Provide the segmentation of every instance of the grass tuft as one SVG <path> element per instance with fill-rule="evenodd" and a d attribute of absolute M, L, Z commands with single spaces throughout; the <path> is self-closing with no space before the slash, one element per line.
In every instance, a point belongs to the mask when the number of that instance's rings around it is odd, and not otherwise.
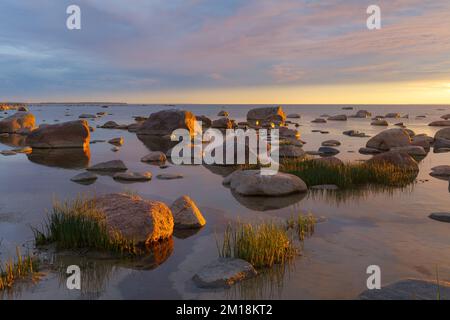
<path fill-rule="evenodd" d="M 52 211 L 48 216 L 42 230 L 33 229 L 36 245 L 40 246 L 55 243 L 58 249 L 79 249 L 84 248 L 105 251 L 127 255 L 137 255 L 139 250 L 133 241 L 125 239 L 120 232 L 108 229 L 103 211 L 96 206 L 95 199 L 86 199 L 80 196 L 73 201 L 59 202 L 58 200 L 54 200 Z"/>
<path fill-rule="evenodd" d="M 20 253 L 19 247 L 16 250 L 17 260 L 15 263 L 12 259 L 4 265 L 0 262 L 0 291 L 8 290 L 12 288 L 17 281 L 29 279 L 34 280 L 37 273 L 38 265 L 38 260 L 30 255 L 22 256 Z"/>
<path fill-rule="evenodd" d="M 404 187 L 414 182 L 417 172 L 386 163 L 348 163 L 337 165 L 328 164 L 310 160 L 302 161 L 288 161 L 283 163 L 282 167 L 282 171 L 296 175 L 299 177 L 309 186 L 328 184 L 333 184 L 342 189 L 347 189 L 354 188 L 366 185 L 380 185 L 392 187 Z"/>

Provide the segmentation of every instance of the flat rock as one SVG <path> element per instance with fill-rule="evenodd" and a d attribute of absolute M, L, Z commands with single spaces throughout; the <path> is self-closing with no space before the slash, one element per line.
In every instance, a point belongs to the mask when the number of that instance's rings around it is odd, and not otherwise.
<path fill-rule="evenodd" d="M 419 146 L 415 146 L 411 145 L 412 146 L 399 147 L 395 147 L 390 149 L 390 151 L 399 152 L 405 152 L 413 156 L 426 156 L 427 154 L 427 153 L 423 147 Z"/>
<path fill-rule="evenodd" d="M 171 180 L 182 179 L 183 177 L 183 175 L 179 174 L 160 174 L 156 176 L 158 177 L 157 178 L 161 180 Z"/>
<path fill-rule="evenodd" d="M 279 172 L 274 175 L 261 175 L 259 170 L 240 170 L 234 172 L 225 178 L 223 182 L 224 185 L 229 185 L 232 190 L 240 195 L 249 196 L 281 196 L 305 192 L 307 191 L 307 186 L 300 178 L 294 175 Z"/>
<path fill-rule="evenodd" d="M 322 146 L 330 147 L 334 147 L 342 145 L 340 144 L 342 143 L 337 140 L 327 140 L 321 143 Z"/>
<path fill-rule="evenodd" d="M 99 163 L 95 165 L 88 168 L 86 169 L 89 171 L 93 171 L 112 172 L 125 171 L 128 169 L 127 168 L 123 162 L 124 161 L 118 160 L 113 160 L 111 161 Z"/>
<path fill-rule="evenodd" d="M 438 284 L 433 281 L 428 281 L 413 279 L 405 279 L 383 287 L 379 290 L 367 290 L 360 294 L 359 298 L 363 300 L 437 300 L 437 295 L 439 291 L 441 298 L 449 299 L 450 295 L 450 284 L 446 282 L 442 281 Z"/>
<path fill-rule="evenodd" d="M 378 154 L 382 152 L 383 151 L 377 150 L 379 149 L 371 148 L 363 147 L 359 149 L 359 153 L 361 154 L 368 155 Z"/>
<path fill-rule="evenodd" d="M 152 173 L 150 172 L 139 173 L 137 172 L 127 172 L 125 173 L 116 173 L 113 177 L 113 179 L 117 180 L 135 182 L 141 182 L 150 181 L 152 178 Z"/>
<path fill-rule="evenodd" d="M 241 259 L 220 258 L 204 267 L 194 275 L 193 280 L 196 285 L 201 288 L 226 288 L 230 287 L 237 282 L 256 276 L 257 272 L 251 264 Z"/>
<path fill-rule="evenodd" d="M 82 183 L 86 182 L 90 182 L 94 181 L 98 179 L 97 175 L 94 174 L 90 172 L 85 172 L 77 175 L 70 179 L 71 181 L 76 182 Z"/>
<path fill-rule="evenodd" d="M 206 223 L 206 221 L 198 208 L 193 200 L 189 196 L 184 195 L 173 202 L 170 208 L 172 212 L 174 219 L 174 224 L 175 228 L 180 229 L 194 229 L 203 227 Z"/>
<path fill-rule="evenodd" d="M 317 118 L 311 121 L 313 123 L 326 123 L 328 122 L 324 119 L 320 118 Z"/>
<path fill-rule="evenodd" d="M 294 119 L 300 119 L 301 117 L 301 115 L 297 113 L 290 113 L 292 114 L 288 114 L 287 117 L 287 118 Z"/>
<path fill-rule="evenodd" d="M 435 126 L 439 127 L 444 126 L 450 126 L 450 120 L 439 120 L 437 121 L 432 122 L 428 125 L 431 126 Z"/>
<path fill-rule="evenodd" d="M 330 121 L 347 121 L 347 116 L 345 115 L 335 115 L 337 116 L 332 116 L 327 119 Z"/>
<path fill-rule="evenodd" d="M 149 163 L 156 162 L 158 163 L 165 162 L 167 159 L 166 155 L 163 152 L 159 151 L 154 151 L 141 158 L 141 162 Z"/>
<path fill-rule="evenodd" d="M 450 177 L 450 165 L 440 165 L 442 166 L 438 166 L 431 168 L 432 172 L 431 171 L 430 175 L 440 177 Z"/>
<path fill-rule="evenodd" d="M 334 148 L 330 147 L 320 147 L 318 150 L 320 154 L 329 155 L 336 155 L 336 154 L 340 153 L 340 151 Z"/>
<path fill-rule="evenodd" d="M 450 223 L 450 213 L 448 212 L 437 212 L 429 215 L 430 218 L 437 221 Z"/>
<path fill-rule="evenodd" d="M 373 121 L 372 120 L 371 125 L 376 126 L 387 126 L 389 125 L 387 121 L 385 120 L 381 120 L 377 119 Z"/>
<path fill-rule="evenodd" d="M 17 152 L 16 152 L 12 150 L 3 150 L 5 151 L 0 151 L 0 154 L 4 156 L 12 156 L 17 155 Z"/>

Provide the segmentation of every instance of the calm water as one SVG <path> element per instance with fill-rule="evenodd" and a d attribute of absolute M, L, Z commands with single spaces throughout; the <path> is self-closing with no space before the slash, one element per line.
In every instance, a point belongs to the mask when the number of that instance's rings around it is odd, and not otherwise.
<path fill-rule="evenodd" d="M 429 177 L 430 168 L 439 165 L 450 164 L 450 153 L 436 154 L 431 152 L 420 164 L 419 182 L 404 190 L 361 192 L 339 196 L 312 194 L 279 200 L 259 200 L 236 197 L 222 185 L 224 170 L 199 166 L 171 166 L 166 169 L 141 163 L 140 158 L 148 153 L 149 148 L 132 133 L 126 131 L 98 129 L 91 135 L 91 140 L 124 137 L 126 143 L 117 154 L 111 151 L 111 145 L 104 143 L 91 145 L 90 154 L 53 152 L 45 154 L 20 155 L 9 157 L 0 156 L 0 261 L 14 256 L 16 246 L 21 246 L 23 252 L 33 247 L 31 227 L 42 223 L 54 197 L 61 199 L 72 198 L 79 193 L 89 194 L 133 190 L 145 198 L 164 201 L 169 204 L 183 194 L 189 195 L 197 204 L 208 222 L 206 227 L 192 236 L 176 235 L 171 246 L 162 249 L 163 253 L 159 261 L 145 267 L 111 263 L 107 261 L 63 255 L 57 258 L 62 268 L 71 264 L 82 264 L 83 291 L 67 291 L 65 284 L 65 275 L 59 271 L 50 272 L 39 284 L 19 289 L 11 298 L 52 299 L 123 299 L 207 299 L 211 298 L 240 299 L 264 298 L 285 299 L 352 299 L 366 289 L 366 267 L 373 264 L 381 266 L 383 285 L 408 277 L 433 280 L 436 276 L 436 267 L 442 280 L 450 280 L 450 225 L 428 219 L 430 212 L 448 211 L 450 207 L 449 182 Z M 227 222 L 236 219 L 254 221 L 288 217 L 301 212 L 327 218 L 325 222 L 319 224 L 313 237 L 305 241 L 303 256 L 297 258 L 294 265 L 285 270 L 277 269 L 228 290 L 201 290 L 196 288 L 190 280 L 197 270 L 217 256 L 215 234 L 220 234 Z M 370 126 L 370 119 L 350 119 L 346 122 L 329 122 L 325 124 L 311 124 L 311 120 L 323 114 L 353 114 L 359 109 L 366 109 L 376 115 L 383 115 L 389 112 L 409 113 L 410 119 L 391 119 L 389 123 L 403 122 L 413 131 L 433 136 L 438 129 L 426 125 L 450 111 L 450 106 L 359 106 L 352 110 L 341 110 L 342 106 L 283 106 L 286 113 L 298 112 L 303 118 L 295 121 L 299 123 L 305 150 L 317 150 L 323 140 L 336 139 L 342 142 L 338 157 L 343 160 L 367 159 L 356 151 L 365 144 L 368 138 L 353 138 L 342 135 L 345 130 L 355 129 L 373 135 L 386 128 Z M 112 120 L 120 123 L 134 123 L 132 116 L 145 116 L 167 107 L 161 106 L 113 106 L 108 109 L 91 106 L 31 106 L 30 111 L 36 116 L 38 124 L 77 119 L 79 114 L 105 111 L 113 114 L 91 122 L 93 126 Z M 87 165 L 114 159 L 122 159 L 131 171 L 151 171 L 155 177 L 161 173 L 182 173 L 185 179 L 169 181 L 154 179 L 149 183 L 123 184 L 116 182 L 109 176 L 102 176 L 92 185 L 84 186 L 69 181 Z M 214 119 L 220 110 L 227 110 L 233 119 L 243 122 L 250 106 L 206 106 L 190 105 L 175 107 L 189 110 L 198 115 L 206 115 Z M 19 136 L 0 140 L 0 151 L 23 143 Z M 328 130 L 329 134 L 312 133 L 314 129 Z M 419 114 L 427 117 L 415 119 Z"/>

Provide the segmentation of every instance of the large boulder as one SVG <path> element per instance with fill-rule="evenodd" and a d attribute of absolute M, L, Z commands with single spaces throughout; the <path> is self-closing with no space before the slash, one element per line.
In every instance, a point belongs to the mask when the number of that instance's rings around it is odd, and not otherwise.
<path fill-rule="evenodd" d="M 0 133 L 7 133 L 16 134 L 14 133 L 23 134 L 27 134 L 32 131 L 35 127 L 35 118 L 33 114 L 25 112 L 18 112 L 13 115 L 6 118 L 0 121 Z"/>
<path fill-rule="evenodd" d="M 399 152 L 405 152 L 412 156 L 420 156 L 418 157 L 426 156 L 427 154 L 427 153 L 423 147 L 411 145 L 412 146 L 399 147 L 395 147 L 390 149 L 390 151 Z"/>
<path fill-rule="evenodd" d="M 286 120 L 286 116 L 281 106 L 277 107 L 266 107 L 251 109 L 247 114 L 247 121 L 253 125 L 257 123 L 255 122 L 257 121 L 263 124 L 266 123 L 284 123 Z"/>
<path fill-rule="evenodd" d="M 179 198 L 172 204 L 170 208 L 172 212 L 174 219 L 175 228 L 180 229 L 194 229 L 203 227 L 206 223 L 206 221 L 198 208 L 194 202 L 191 198 L 185 195 Z"/>
<path fill-rule="evenodd" d="M 445 139 L 450 140 L 450 128 L 444 128 L 438 131 L 437 131 L 434 137 L 436 139 Z"/>
<path fill-rule="evenodd" d="M 374 156 L 366 162 L 372 164 L 389 164 L 394 165 L 398 167 L 410 170 L 417 171 L 419 170 L 418 164 L 409 154 L 405 152 L 401 152 L 389 151 L 390 152 L 385 152 Z"/>
<path fill-rule="evenodd" d="M 143 123 L 137 132 L 140 135 L 146 135 L 165 136 L 172 135 L 173 131 L 179 129 L 187 129 L 190 133 L 192 137 L 196 131 L 196 118 L 194 114 L 188 111 L 185 111 L 172 109 L 170 110 L 165 110 L 161 111 L 151 114 L 149 118 Z"/>
<path fill-rule="evenodd" d="M 297 193 L 307 192 L 307 185 L 298 177 L 294 175 L 279 172 L 274 175 L 261 175 L 260 170 L 238 170 L 226 177 L 223 182 L 224 185 L 229 185 L 232 190 L 240 195 L 249 196 L 282 196 Z"/>
<path fill-rule="evenodd" d="M 371 148 L 382 150 L 389 150 L 394 147 L 403 147 L 411 145 L 411 140 L 410 136 L 406 130 L 399 128 L 394 128 L 383 131 L 370 139 L 369 140 L 366 145 L 366 147 Z"/>
<path fill-rule="evenodd" d="M 89 146 L 90 138 L 90 130 L 87 121 L 83 120 L 78 120 L 59 124 L 49 125 L 42 125 L 28 136 L 26 141 L 28 145 L 34 148 L 48 149 L 57 148 L 86 148 Z"/>
<path fill-rule="evenodd" d="M 144 200 L 137 196 L 133 196 L 125 194 L 107 194 L 94 199 L 96 206 L 102 210 L 105 215 L 107 226 L 111 232 L 119 232 L 127 239 L 136 241 L 139 244 L 149 244 L 161 240 L 167 239 L 172 236 L 174 224 L 172 213 L 168 206 L 161 202 L 148 200 Z"/>

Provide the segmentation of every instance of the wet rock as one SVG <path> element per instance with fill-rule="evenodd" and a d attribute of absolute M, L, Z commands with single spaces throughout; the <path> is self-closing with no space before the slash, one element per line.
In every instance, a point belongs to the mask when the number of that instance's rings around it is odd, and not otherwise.
<path fill-rule="evenodd" d="M 147 155 L 142 158 L 141 157 L 141 162 L 150 163 L 154 162 L 158 163 L 165 162 L 167 159 L 166 155 L 162 152 L 158 151 L 155 151 L 151 152 Z"/>
<path fill-rule="evenodd" d="M 250 196 L 281 196 L 296 193 L 307 192 L 307 186 L 299 177 L 289 174 L 279 172 L 274 175 L 261 175 L 260 170 L 246 170 L 242 171 L 240 170 L 234 172 L 225 178 L 223 182 L 224 185 L 229 185 L 232 190 L 241 195 Z"/>
<path fill-rule="evenodd" d="M 371 122 L 371 125 L 376 126 L 387 126 L 389 125 L 387 121 L 385 120 L 375 120 Z"/>
<path fill-rule="evenodd" d="M 101 126 L 101 128 L 106 129 L 114 129 L 118 127 L 119 125 L 114 121 L 109 121 L 107 122 Z"/>
<path fill-rule="evenodd" d="M 320 145 L 328 147 L 334 147 L 339 146 L 342 144 L 337 140 L 327 140 L 321 143 L 323 144 Z"/>
<path fill-rule="evenodd" d="M 188 111 L 184 111 L 172 109 L 170 110 L 165 110 L 161 111 L 151 114 L 149 118 L 143 123 L 137 132 L 140 135 L 168 136 L 172 135 L 173 131 L 179 129 L 185 129 L 189 131 L 192 137 L 196 131 L 196 125 L 195 123 L 196 119 L 195 115 Z"/>
<path fill-rule="evenodd" d="M 85 172 L 77 175 L 70 179 L 70 180 L 74 182 L 81 183 L 93 182 L 97 180 L 98 179 L 97 175 L 94 174 L 90 172 Z"/>
<path fill-rule="evenodd" d="M 13 115 L 6 118 L 0 121 L 0 133 L 4 133 L 15 134 L 13 133 L 22 134 L 27 134 L 32 131 L 35 127 L 35 116 L 30 113 L 22 112 L 18 112 Z"/>
<path fill-rule="evenodd" d="M 428 281 L 413 279 L 405 279 L 383 287 L 379 290 L 366 290 L 358 296 L 362 300 L 436 300 L 437 294 L 440 291 L 440 296 L 446 298 L 450 297 L 450 286 L 444 282 L 439 283 L 439 285 L 433 281 Z"/>
<path fill-rule="evenodd" d="M 402 147 L 409 146 L 411 142 L 411 138 L 406 130 L 400 128 L 391 129 L 385 130 L 373 137 L 367 142 L 366 147 L 373 148 L 386 151 L 394 147 Z"/>
<path fill-rule="evenodd" d="M 320 147 L 318 150 L 320 154 L 327 155 L 335 155 L 339 153 L 340 153 L 340 151 L 334 148 L 330 147 Z"/>
<path fill-rule="evenodd" d="M 347 121 L 347 116 L 345 115 L 337 115 L 335 116 L 330 117 L 329 116 L 328 121 Z"/>
<path fill-rule="evenodd" d="M 17 155 L 17 152 L 10 150 L 3 150 L 5 151 L 0 151 L 0 154 L 4 156 L 12 156 Z"/>
<path fill-rule="evenodd" d="M 183 175 L 179 174 L 160 174 L 156 176 L 158 177 L 157 178 L 161 180 L 171 180 L 182 179 L 183 177 Z"/>
<path fill-rule="evenodd" d="M 212 120 L 206 116 L 202 115 L 198 116 L 196 116 L 196 120 L 202 122 L 202 128 L 205 129 L 210 128 L 212 125 Z"/>
<path fill-rule="evenodd" d="M 280 138 L 287 138 L 300 139 L 300 133 L 298 130 L 294 129 L 290 129 L 286 127 L 281 127 L 280 126 L 279 131 Z"/>
<path fill-rule="evenodd" d="M 438 121 L 435 121 L 430 123 L 429 126 L 435 126 L 439 127 L 450 126 L 450 120 L 442 120 Z"/>
<path fill-rule="evenodd" d="M 230 287 L 237 282 L 256 276 L 257 272 L 251 264 L 243 260 L 239 259 L 219 258 L 201 269 L 194 275 L 193 280 L 196 285 L 201 288 L 226 288 Z"/>
<path fill-rule="evenodd" d="M 343 134 L 351 137 L 368 137 L 365 133 L 355 130 L 347 130 L 349 131 L 344 131 Z"/>
<path fill-rule="evenodd" d="M 317 118 L 311 121 L 313 123 L 326 123 L 328 122 L 324 119 L 320 118 Z"/>
<path fill-rule="evenodd" d="M 141 127 L 141 123 L 136 123 L 128 125 L 127 130 L 130 132 L 134 132 L 132 133 L 138 132 Z"/>
<path fill-rule="evenodd" d="M 430 218 L 437 221 L 443 222 L 450 223 L 450 213 L 448 212 L 437 212 L 429 215 L 429 219 Z"/>
<path fill-rule="evenodd" d="M 122 146 L 124 144 L 124 140 L 123 137 L 117 137 L 119 138 L 114 138 L 108 141 L 108 143 L 109 143 L 116 146 Z"/>
<path fill-rule="evenodd" d="M 229 113 L 227 111 L 223 111 L 223 110 L 219 112 L 217 116 L 222 117 L 229 117 Z"/>
<path fill-rule="evenodd" d="M 87 169 L 89 171 L 112 172 L 124 171 L 128 170 L 124 163 L 120 160 L 113 160 L 111 161 L 99 163 Z"/>
<path fill-rule="evenodd" d="M 131 182 L 141 182 L 150 181 L 152 178 L 152 173 L 150 172 L 139 173 L 137 172 L 127 172 L 125 173 L 116 173 L 113 177 L 114 180 L 126 181 Z"/>
<path fill-rule="evenodd" d="M 72 121 L 59 124 L 47 125 L 42 125 L 31 133 L 26 139 L 26 143 L 34 149 L 71 148 L 86 148 L 89 146 L 90 134 L 88 123 L 84 120 L 78 120 L 76 121 Z"/>
<path fill-rule="evenodd" d="M 79 117 L 79 119 L 96 119 L 97 117 L 96 115 L 90 114 L 81 114 Z"/>
<path fill-rule="evenodd" d="M 410 155 L 405 152 L 400 152 L 388 151 L 390 152 L 385 152 L 374 156 L 366 162 L 368 163 L 381 164 L 385 163 L 394 165 L 402 168 L 411 170 L 416 171 L 420 171 L 417 163 Z"/>
<path fill-rule="evenodd" d="M 430 174 L 431 176 L 440 177 L 446 177 L 450 178 L 450 166 L 448 165 L 441 165 L 439 166 L 438 166 L 431 168 L 432 172 Z"/>
<path fill-rule="evenodd" d="M 368 118 L 372 116 L 372 114 L 366 110 L 360 110 L 353 116 L 356 118 Z"/>
<path fill-rule="evenodd" d="M 450 128 L 445 128 L 443 129 L 439 129 L 441 130 L 437 131 L 434 137 L 436 139 L 445 139 L 450 140 Z"/>
<path fill-rule="evenodd" d="M 436 153 L 445 152 L 445 150 L 450 148 L 450 140 L 448 139 L 440 138 L 436 138 L 433 146 L 434 148 L 434 152 Z"/>
<path fill-rule="evenodd" d="M 450 114 L 448 114 L 441 116 L 441 119 L 448 120 L 450 120 Z"/>
<path fill-rule="evenodd" d="M 174 224 L 175 228 L 180 229 L 192 229 L 199 228 L 203 227 L 206 223 L 206 221 L 198 208 L 192 199 L 185 195 L 175 200 L 170 208 L 172 212 L 174 219 Z"/>
<path fill-rule="evenodd" d="M 123 194 L 108 194 L 95 198 L 95 204 L 105 213 L 107 227 L 111 232 L 118 231 L 127 239 L 136 241 L 138 244 L 143 243 L 150 244 L 162 240 L 170 238 L 173 233 L 174 222 L 172 214 L 168 206 L 161 202 L 148 200 L 144 200 L 138 196 L 134 196 Z"/>
<path fill-rule="evenodd" d="M 292 145 L 287 144 L 289 145 L 281 145 L 279 148 L 279 154 L 280 158 L 304 158 L 306 155 L 304 151 L 301 147 L 294 145 L 290 144 Z"/>

